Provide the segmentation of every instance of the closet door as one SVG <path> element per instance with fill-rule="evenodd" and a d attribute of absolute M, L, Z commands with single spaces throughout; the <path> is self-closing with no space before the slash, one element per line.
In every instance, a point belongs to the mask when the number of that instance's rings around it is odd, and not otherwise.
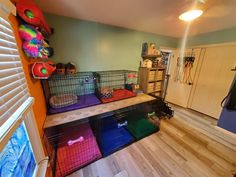
<path fill-rule="evenodd" d="M 183 107 L 187 107 L 191 89 L 192 87 L 193 86 L 188 84 L 181 82 L 183 81 L 176 81 L 176 72 L 178 69 L 177 65 L 177 61 L 180 55 L 180 54 L 179 50 L 177 50 L 173 52 L 173 55 L 170 62 L 169 71 L 170 76 L 167 89 L 166 100 L 167 101 Z M 194 79 L 195 74 L 196 70 L 199 60 L 201 52 L 201 50 L 200 48 L 197 48 L 193 49 L 187 49 L 185 52 L 185 54 L 189 54 L 189 53 L 193 52 L 195 56 L 195 60 L 193 64 L 193 67 L 191 71 L 191 78 Z M 183 71 L 182 74 L 180 76 L 182 79 L 183 75 Z"/>
<path fill-rule="evenodd" d="M 222 110 L 220 105 L 223 98 L 226 96 L 231 84 L 234 77 L 234 72 L 230 71 L 236 64 L 236 45 L 232 46 L 224 46 L 212 47 L 206 48 L 205 54 L 201 66 L 199 74 L 196 80 L 196 86 L 193 90 L 192 99 L 191 98 L 190 108 L 198 111 L 218 119 L 220 115 L 221 110 Z"/>

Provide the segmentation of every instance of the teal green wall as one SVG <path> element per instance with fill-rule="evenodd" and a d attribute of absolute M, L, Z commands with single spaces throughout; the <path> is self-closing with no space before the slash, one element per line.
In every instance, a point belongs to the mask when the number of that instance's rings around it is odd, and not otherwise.
<path fill-rule="evenodd" d="M 49 39 L 51 45 L 55 51 L 55 55 L 51 58 L 56 62 L 62 62 L 66 63 L 70 61 L 76 63 L 77 67 L 79 71 L 109 70 L 122 69 L 128 69 L 137 70 L 139 65 L 141 50 L 141 46 L 143 42 L 155 42 L 159 48 L 160 46 L 171 47 L 176 47 L 179 39 L 170 37 L 153 34 L 107 25 L 64 17 L 50 14 L 46 14 L 46 19 L 50 26 L 54 28 L 55 32 Z"/>
<path fill-rule="evenodd" d="M 227 29 L 219 31 L 212 32 L 208 33 L 201 34 L 191 37 L 190 36 L 188 40 L 188 44 L 189 46 L 200 45 L 215 44 L 219 43 L 236 42 L 236 26 L 235 28 Z"/>

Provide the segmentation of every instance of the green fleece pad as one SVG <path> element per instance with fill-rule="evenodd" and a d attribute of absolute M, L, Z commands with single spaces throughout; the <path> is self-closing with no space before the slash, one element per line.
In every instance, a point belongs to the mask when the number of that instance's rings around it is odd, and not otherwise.
<path fill-rule="evenodd" d="M 139 119 L 128 119 L 128 126 L 126 127 L 129 132 L 138 140 L 155 132 L 159 130 L 160 129 L 146 119 L 142 118 L 137 118 Z"/>

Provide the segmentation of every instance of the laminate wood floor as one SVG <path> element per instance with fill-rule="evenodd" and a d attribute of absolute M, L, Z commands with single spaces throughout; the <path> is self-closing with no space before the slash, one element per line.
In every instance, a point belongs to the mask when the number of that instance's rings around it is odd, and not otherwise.
<path fill-rule="evenodd" d="M 74 173 L 69 176 L 72 177 L 233 177 L 236 172 L 236 152 L 234 149 L 234 144 L 231 144 L 232 148 L 224 144 L 223 142 L 213 138 L 192 127 L 190 123 L 184 119 L 182 122 L 180 118 L 174 118 L 170 120 L 162 120 L 161 125 L 161 129 L 160 131 L 132 144 L 129 146 L 107 157 L 99 160 Z"/>
<path fill-rule="evenodd" d="M 230 132 L 217 127 L 217 119 L 213 118 L 190 109 L 182 108 L 182 107 L 171 104 L 172 109 L 174 109 L 175 113 L 175 119 L 183 123 L 187 123 L 188 125 L 189 126 L 206 135 L 218 142 L 219 142 L 230 148 L 235 150 L 236 152 L 236 134 L 234 134 Z"/>

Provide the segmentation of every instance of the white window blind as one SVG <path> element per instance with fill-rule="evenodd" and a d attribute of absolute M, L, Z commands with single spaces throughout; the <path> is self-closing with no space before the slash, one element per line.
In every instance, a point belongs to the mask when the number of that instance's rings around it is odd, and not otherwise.
<path fill-rule="evenodd" d="M 1 16 L 0 19 L 0 126 L 2 126 L 14 113 L 29 97 L 29 94 L 22 66 L 18 52 L 17 46 L 10 22 L 5 19 Z M 1 14 L 5 12 L 1 11 Z"/>

